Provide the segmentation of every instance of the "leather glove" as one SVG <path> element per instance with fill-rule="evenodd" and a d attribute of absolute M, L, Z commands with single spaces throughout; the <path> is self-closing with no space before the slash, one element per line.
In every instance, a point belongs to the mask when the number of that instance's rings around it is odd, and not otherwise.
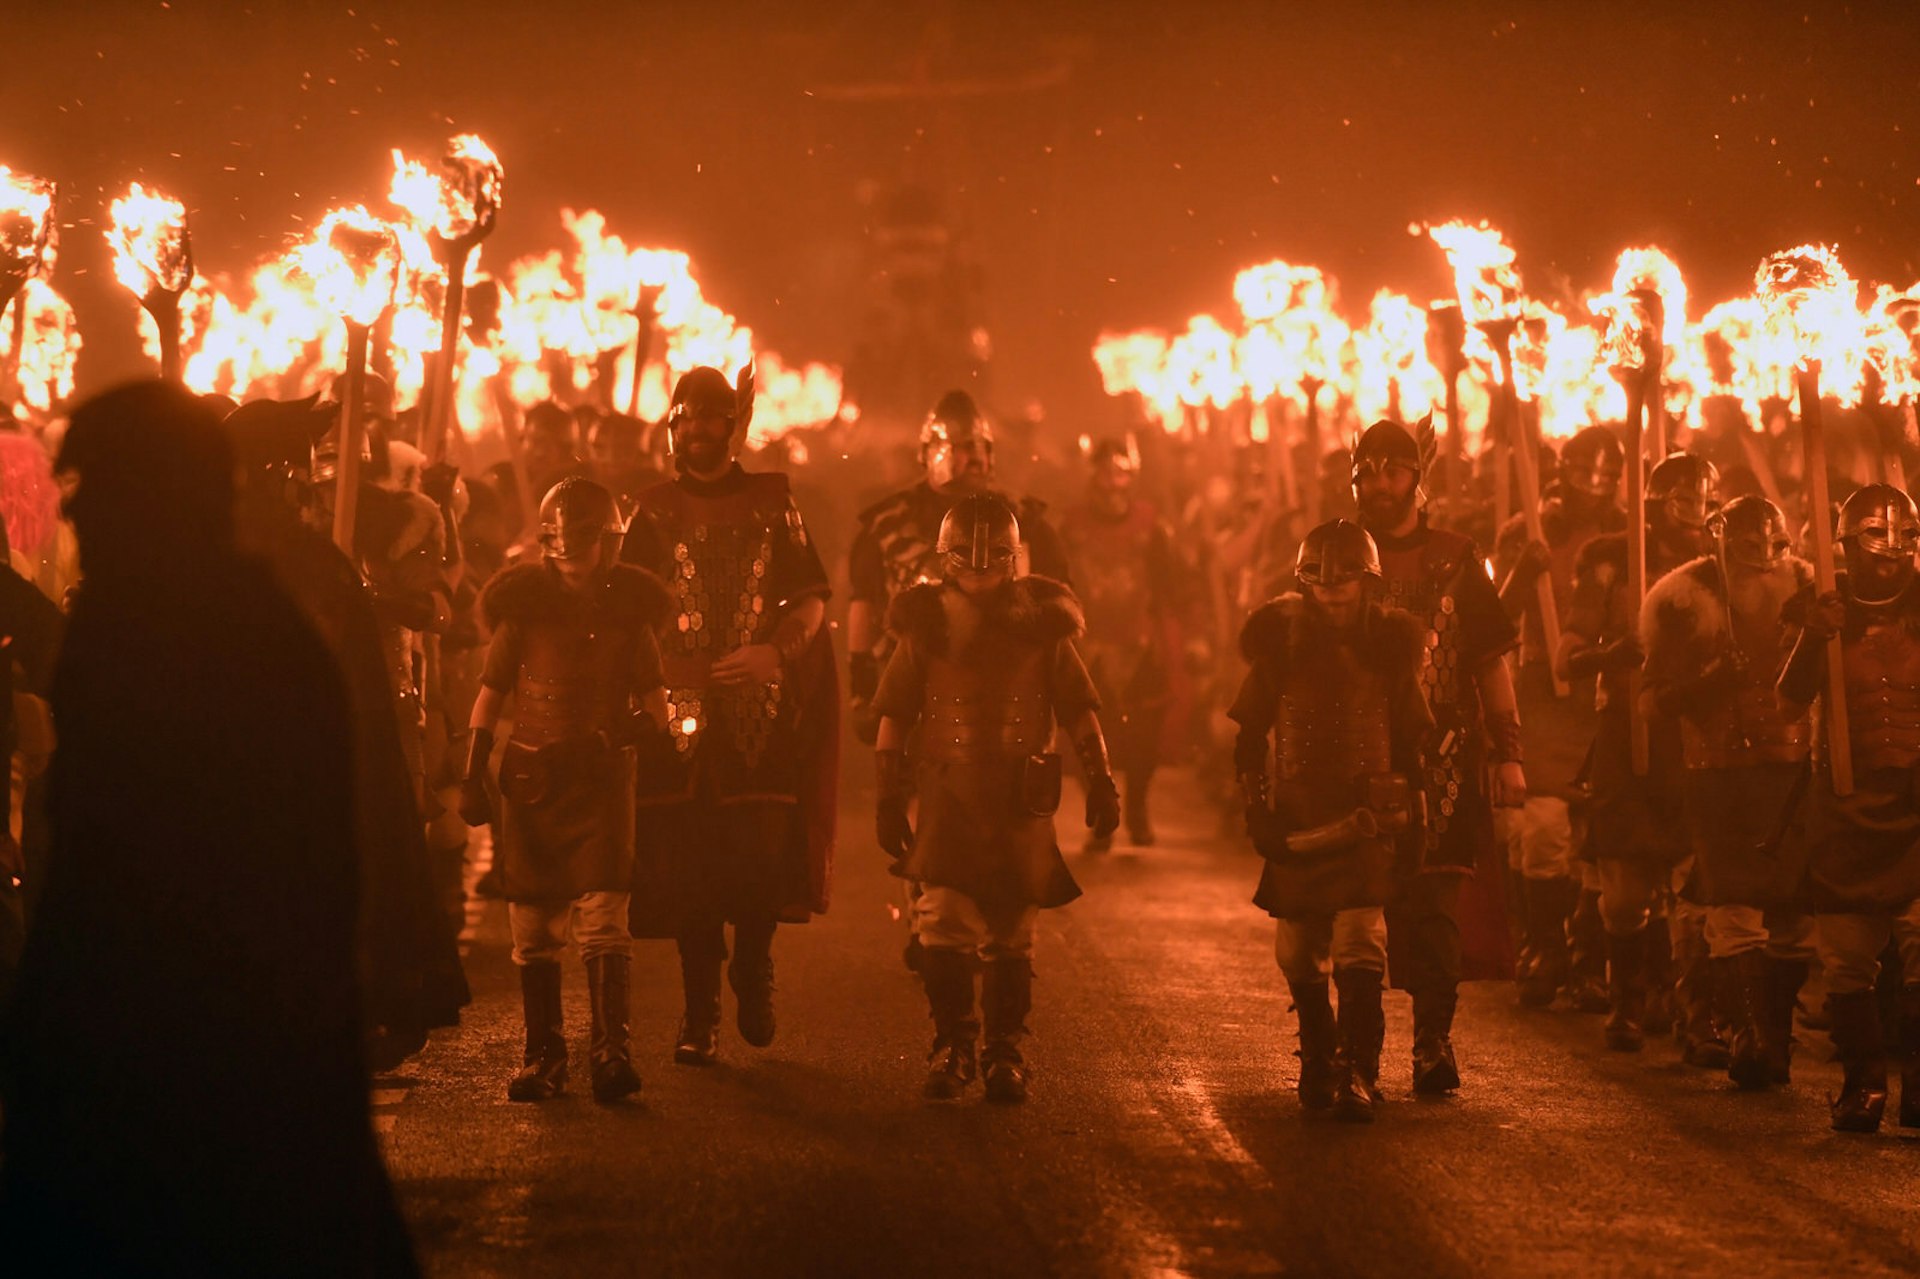
<path fill-rule="evenodd" d="M 1821 641 L 1829 640 L 1843 629 L 1846 618 L 1846 608 L 1844 598 L 1838 590 L 1832 590 L 1821 594 L 1806 611 L 1803 621 L 1804 629 Z"/>
<path fill-rule="evenodd" d="M 460 792 L 459 813 L 463 822 L 472 827 L 491 824 L 494 816 L 487 784 L 487 769 L 494 745 L 494 734 L 489 729 L 471 728 L 469 738 L 469 749 L 466 769 Z"/>
<path fill-rule="evenodd" d="M 912 849 L 914 837 L 908 811 L 913 792 L 913 779 L 906 753 L 900 749 L 877 750 L 875 754 L 878 797 L 876 816 L 876 836 L 881 849 L 895 862 L 903 861 Z"/>
<path fill-rule="evenodd" d="M 1121 818 L 1121 805 L 1103 736 L 1096 728 L 1075 743 L 1085 776 L 1085 824 L 1097 838 L 1105 838 L 1117 831 Z"/>

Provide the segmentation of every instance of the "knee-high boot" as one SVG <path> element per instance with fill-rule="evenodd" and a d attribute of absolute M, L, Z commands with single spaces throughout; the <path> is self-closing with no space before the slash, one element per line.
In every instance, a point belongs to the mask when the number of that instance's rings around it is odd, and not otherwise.
<path fill-rule="evenodd" d="M 1676 1029 L 1681 1042 L 1683 1060 L 1690 1065 L 1707 1069 L 1726 1070 L 1729 1060 L 1728 1047 L 1722 1035 L 1717 1011 L 1725 1001 L 1717 994 L 1723 985 L 1724 961 L 1711 961 L 1703 931 L 1690 928 L 1682 933 L 1675 947 L 1674 959 L 1677 972 L 1675 987 L 1678 1010 Z"/>
<path fill-rule="evenodd" d="M 942 947 L 929 947 L 923 952 L 921 972 L 935 1031 L 923 1093 L 930 1100 L 950 1101 L 960 1097 L 977 1076 L 977 1042 L 981 1026 L 975 1015 L 975 958 L 970 952 Z"/>
<path fill-rule="evenodd" d="M 611 1102 L 641 1090 L 641 1081 L 632 1066 L 630 1052 L 630 955 L 614 953 L 594 956 L 586 961 L 592 1016 L 589 1053 L 592 1092 L 596 1101 Z"/>
<path fill-rule="evenodd" d="M 1457 986 L 1419 987 L 1412 992 L 1414 1032 L 1413 1057 L 1413 1091 L 1423 1095 L 1441 1095 L 1458 1089 L 1461 1083 L 1450 1035 L 1457 1002 Z"/>
<path fill-rule="evenodd" d="M 680 954 L 684 999 L 684 1011 L 674 1052 L 674 1062 L 684 1065 L 709 1066 L 717 1061 L 717 1030 L 720 1016 L 721 958 L 696 951 L 691 952 L 683 943 Z"/>
<path fill-rule="evenodd" d="M 727 969 L 728 981 L 735 995 L 737 1025 L 743 1040 L 753 1047 L 764 1048 L 773 1042 L 776 1029 L 773 1003 L 774 987 L 774 967 L 771 948 L 777 924 L 770 921 L 737 924 L 735 931 L 733 955 Z"/>
<path fill-rule="evenodd" d="M 537 962 L 521 965 L 520 972 L 526 1037 L 523 1065 L 510 1082 L 507 1094 L 512 1101 L 538 1101 L 552 1098 L 564 1090 L 567 1077 L 567 1054 L 561 998 L 561 971 L 558 962 Z"/>
<path fill-rule="evenodd" d="M 1742 1090 L 1764 1089 L 1771 1080 L 1770 1058 L 1773 1050 L 1771 1039 L 1771 964 L 1763 949 L 1751 949 L 1718 962 L 1731 1035 L 1728 1075 Z"/>
<path fill-rule="evenodd" d="M 1631 933 L 1619 934 L 1609 932 L 1605 936 L 1609 1012 L 1604 1028 L 1605 1045 L 1611 1050 L 1638 1052 L 1644 1043 L 1643 1023 L 1645 996 L 1645 959 L 1647 944 L 1647 929 L 1643 927 Z"/>
<path fill-rule="evenodd" d="M 1289 984 L 1298 1022 L 1300 1070 L 1297 1089 L 1303 1107 L 1309 1110 L 1327 1110 L 1333 1106 L 1337 1034 L 1327 981 L 1321 980 L 1308 983 Z"/>
<path fill-rule="evenodd" d="M 1381 972 L 1369 969 L 1336 969 L 1335 982 L 1339 994 L 1338 1025 L 1341 1058 L 1335 1073 L 1334 1117 L 1349 1122 L 1372 1122 L 1377 1094 L 1378 1066 L 1384 1035 Z"/>
<path fill-rule="evenodd" d="M 1831 1103 L 1831 1127 L 1840 1132 L 1875 1133 L 1881 1125 L 1887 1096 L 1887 1064 L 1877 996 L 1872 989 L 1829 995 L 1828 1006 L 1834 1044 L 1845 1070 L 1841 1095 Z"/>
<path fill-rule="evenodd" d="M 984 1017 L 984 1044 L 982 1062 L 987 1100 L 1010 1105 L 1026 1100 L 1030 1076 L 1020 1047 L 1029 1030 L 1025 1022 L 1031 1010 L 1032 965 L 1029 956 L 1001 955 L 991 960 L 986 966 L 982 986 L 982 1009 Z"/>
<path fill-rule="evenodd" d="M 1767 1028 L 1766 1037 L 1770 1082 L 1778 1086 L 1790 1083 L 1795 1017 L 1802 989 L 1809 974 L 1810 964 L 1807 960 L 1770 957 L 1766 1009 Z"/>

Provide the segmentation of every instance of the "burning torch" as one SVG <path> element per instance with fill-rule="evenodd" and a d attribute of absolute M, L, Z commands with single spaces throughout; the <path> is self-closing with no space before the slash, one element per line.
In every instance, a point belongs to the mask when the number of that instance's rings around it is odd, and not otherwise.
<path fill-rule="evenodd" d="M 1646 496 L 1646 444 L 1650 401 L 1659 399 L 1662 352 L 1662 298 L 1651 289 L 1637 289 L 1605 300 L 1608 322 L 1604 348 L 1611 371 L 1626 393 L 1628 508 L 1628 587 L 1630 624 L 1637 624 L 1647 589 Z M 1632 768 L 1637 776 L 1645 776 L 1649 768 L 1650 748 L 1648 724 L 1639 702 L 1640 677 L 1637 672 L 1630 677 L 1629 713 Z"/>
<path fill-rule="evenodd" d="M 195 277 L 185 206 L 171 197 L 134 182 L 126 195 L 111 205 L 112 226 L 109 235 L 115 254 L 115 269 L 118 280 L 135 295 L 157 325 L 160 341 L 162 379 L 181 380 L 181 299 Z"/>
<path fill-rule="evenodd" d="M 1426 334 L 1428 360 L 1443 378 L 1445 388 L 1446 440 L 1457 510 L 1466 511 L 1471 495 L 1471 467 L 1466 434 L 1460 419 L 1459 381 L 1466 368 L 1465 347 L 1465 322 L 1457 302 L 1434 302 L 1428 309 L 1429 322 Z M 1496 511 L 1496 530 L 1504 524 L 1509 512 L 1503 508 Z M 1498 492 L 1505 494 L 1503 463 L 1499 469 Z"/>
<path fill-rule="evenodd" d="M 339 432 L 334 529 L 334 542 L 351 558 L 355 551 L 353 538 L 364 430 L 364 392 L 370 329 L 392 305 L 398 278 L 399 250 L 392 229 L 359 206 L 332 211 L 320 224 L 311 240 L 294 250 L 295 265 L 314 281 L 316 299 L 342 317 L 347 333 L 346 393 Z"/>
<path fill-rule="evenodd" d="M 1814 544 L 1816 589 L 1821 595 L 1836 589 L 1832 515 L 1821 411 L 1821 354 L 1826 343 L 1861 324 L 1854 284 L 1830 248 L 1810 245 L 1768 256 L 1758 267 L 1755 291 L 1763 307 L 1768 338 L 1789 344 L 1795 358 L 1795 381 L 1801 419 L 1805 479 Z M 1825 717 L 1831 780 L 1835 795 L 1849 796 L 1854 790 L 1842 641 L 1837 634 L 1829 643 Z"/>
<path fill-rule="evenodd" d="M 632 312 L 637 324 L 633 361 L 633 367 L 627 409 L 627 415 L 637 419 L 640 415 L 642 383 L 650 355 L 664 289 L 664 285 L 642 282 L 638 287 Z"/>
<path fill-rule="evenodd" d="M 1529 431 L 1524 439 L 1516 381 L 1513 342 L 1523 314 L 1520 282 L 1514 267 L 1516 254 L 1492 228 L 1455 223 L 1427 229 L 1430 237 L 1445 250 L 1456 277 L 1456 289 L 1463 321 L 1482 331 L 1498 357 L 1501 376 L 1498 398 L 1507 439 L 1512 443 L 1528 537 L 1537 544 L 1546 542 L 1540 507 L 1537 449 Z M 1562 635 L 1552 573 L 1543 571 L 1536 580 L 1541 624 L 1555 694 L 1564 698 L 1572 693 L 1569 685 L 1554 669 Z M 1504 468 L 1496 451 L 1497 483 L 1503 483 Z"/>
<path fill-rule="evenodd" d="M 447 271 L 441 331 L 441 350 L 426 391 L 422 417 L 423 442 L 431 462 L 443 460 L 453 423 L 453 389 L 468 269 L 474 253 L 495 228 L 503 197 L 504 169 L 493 151 L 477 135 L 465 134 L 450 139 L 435 190 L 417 195 L 400 190 L 401 178 L 396 178 L 395 200 L 432 228 L 435 252 Z"/>
<path fill-rule="evenodd" d="M 42 272 L 55 234 L 54 211 L 58 189 L 52 181 L 0 167 L 0 314 L 13 305 L 13 336 L 7 380 L 17 389 L 26 328 L 26 302 L 17 300 L 28 283 Z"/>

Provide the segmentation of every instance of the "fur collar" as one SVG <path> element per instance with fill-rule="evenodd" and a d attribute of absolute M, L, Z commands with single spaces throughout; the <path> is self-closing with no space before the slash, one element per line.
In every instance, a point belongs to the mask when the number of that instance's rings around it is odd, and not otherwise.
<path fill-rule="evenodd" d="M 1242 655 L 1250 663 L 1269 658 L 1291 663 L 1325 652 L 1334 633 L 1316 616 L 1300 592 L 1287 592 L 1256 609 L 1247 619 L 1240 636 Z M 1360 628 L 1362 659 L 1383 669 L 1419 670 L 1425 654 L 1425 630 L 1419 620 L 1402 610 L 1389 608 L 1369 599 Z"/>
<path fill-rule="evenodd" d="M 575 595 L 564 587 L 557 574 L 540 561 L 506 567 L 489 580 L 481 595 L 481 610 L 490 628 L 509 621 L 522 624 L 568 620 L 589 604 L 603 610 L 617 621 L 660 631 L 666 624 L 672 612 L 672 595 L 656 575 L 632 565 L 614 565 L 596 591 L 587 596 Z"/>
<path fill-rule="evenodd" d="M 1685 563 L 1660 579 L 1648 591 L 1640 622 L 1642 642 L 1649 650 L 1663 636 L 1709 641 L 1727 633 L 1727 616 L 1719 564 L 1714 556 L 1704 556 Z M 1811 563 L 1790 555 L 1785 562 L 1761 578 L 1768 609 L 1783 614 L 1796 595 L 1809 588 L 1814 578 Z"/>
<path fill-rule="evenodd" d="M 926 652 L 944 656 L 958 638 L 958 649 L 970 649 L 972 632 L 1003 635 L 1023 643 L 1040 644 L 1079 637 L 1085 626 L 1080 604 L 1069 587 L 1048 577 L 1030 576 L 1017 579 L 982 602 L 972 600 L 949 582 L 914 585 L 894 597 L 888 611 L 888 628 L 897 638 L 911 639 Z"/>

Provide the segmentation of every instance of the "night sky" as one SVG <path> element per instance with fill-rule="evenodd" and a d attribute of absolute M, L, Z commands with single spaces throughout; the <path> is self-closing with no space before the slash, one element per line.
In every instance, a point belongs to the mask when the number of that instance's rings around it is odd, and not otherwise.
<path fill-rule="evenodd" d="M 197 0 L 65 6 L 7 0 L 9 107 L 0 119 L 0 162 L 59 178 L 65 230 L 56 284 L 79 306 L 87 344 L 82 389 L 140 370 L 131 301 L 112 285 L 108 255 L 89 225 L 130 179 L 156 181 L 189 203 L 201 269 L 239 272 L 337 203 L 383 198 L 393 145 L 430 155 L 451 131 L 480 132 L 508 165 L 508 204 L 490 261 L 563 243 L 558 207 L 599 207 L 628 241 L 686 248 L 708 293 L 791 359 L 847 359 L 861 295 L 866 192 L 911 175 L 941 190 L 985 277 L 985 320 L 995 340 L 994 400 L 1005 409 L 1038 397 L 1063 424 L 1105 412 L 1088 349 L 1098 330 L 1230 315 L 1233 272 L 1271 257 L 1318 264 L 1339 276 L 1352 314 L 1383 284 L 1426 298 L 1450 291 L 1439 252 L 1407 234 L 1409 221 L 1483 216 L 1509 233 L 1533 292 L 1602 285 L 1620 247 L 1652 241 L 1672 252 L 1708 301 L 1746 291 L 1761 255 L 1808 239 L 1835 242 L 1856 277 L 1908 284 L 1920 277 L 1920 27 L 1913 3 L 1243 5 L 1170 3 L 732 5 L 553 3 L 218 4 Z M 843 89 L 916 77 L 941 85 L 1018 87 L 979 95 L 849 102 Z"/>

